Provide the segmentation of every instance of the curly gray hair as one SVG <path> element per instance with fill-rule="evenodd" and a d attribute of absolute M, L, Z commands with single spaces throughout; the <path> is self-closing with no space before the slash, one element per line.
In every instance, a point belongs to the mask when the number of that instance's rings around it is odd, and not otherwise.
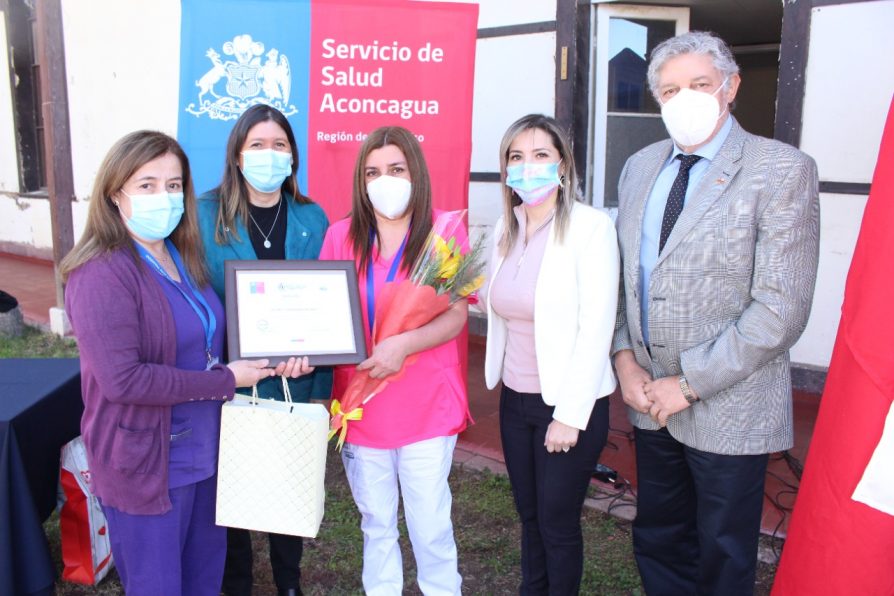
<path fill-rule="evenodd" d="M 727 81 L 725 87 L 728 88 L 728 78 L 740 72 L 729 45 L 713 33 L 701 31 L 691 31 L 666 40 L 655 47 L 651 52 L 647 75 L 650 89 L 654 97 L 658 99 L 659 71 L 668 60 L 677 56 L 690 53 L 710 55 L 714 65 Z"/>

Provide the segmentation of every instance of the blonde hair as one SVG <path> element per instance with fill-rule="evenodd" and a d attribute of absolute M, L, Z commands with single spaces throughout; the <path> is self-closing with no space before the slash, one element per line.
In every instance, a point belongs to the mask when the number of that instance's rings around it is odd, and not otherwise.
<path fill-rule="evenodd" d="M 208 280 L 197 222 L 196 203 L 187 156 L 175 139 L 161 132 L 142 130 L 128 134 L 115 143 L 105 157 L 98 171 L 91 194 L 86 226 L 83 234 L 76 245 L 60 264 L 60 271 L 64 281 L 77 268 L 95 258 L 124 247 L 130 250 L 136 262 L 141 263 L 127 228 L 112 198 L 139 169 L 149 162 L 167 154 L 172 154 L 179 160 L 182 168 L 182 179 L 184 198 L 184 213 L 178 225 L 169 237 L 180 253 L 185 267 L 194 282 L 200 287 L 206 286 Z"/>
<path fill-rule="evenodd" d="M 564 165 L 564 172 L 557 199 L 555 221 L 556 240 L 561 243 L 568 228 L 571 210 L 574 202 L 580 200 L 571 145 L 566 135 L 555 119 L 541 114 L 529 114 L 514 122 L 505 132 L 500 145 L 500 169 L 503 200 L 503 212 L 504 226 L 499 242 L 500 254 L 505 256 L 514 244 L 519 234 L 519 226 L 512 209 L 523 202 L 507 184 L 506 186 L 506 174 L 509 150 L 512 143 L 522 132 L 532 129 L 538 129 L 548 134 Z"/>

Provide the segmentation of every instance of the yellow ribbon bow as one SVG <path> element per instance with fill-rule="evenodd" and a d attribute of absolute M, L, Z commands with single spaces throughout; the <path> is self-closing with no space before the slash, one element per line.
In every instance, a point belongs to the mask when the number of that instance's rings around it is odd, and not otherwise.
<path fill-rule="evenodd" d="M 358 421 L 362 419 L 362 407 L 358 407 L 347 413 L 342 412 L 339 400 L 332 400 L 330 407 L 330 413 L 333 418 L 341 415 L 341 422 L 340 427 L 332 428 L 327 436 L 330 441 L 337 432 L 339 436 L 337 442 L 337 450 L 341 450 L 346 437 L 348 421 Z"/>

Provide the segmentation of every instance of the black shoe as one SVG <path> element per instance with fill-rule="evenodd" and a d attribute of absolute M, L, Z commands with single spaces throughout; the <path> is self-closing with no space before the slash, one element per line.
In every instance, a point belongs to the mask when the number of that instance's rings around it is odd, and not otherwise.
<path fill-rule="evenodd" d="M 278 596 L 303 596 L 301 589 L 300 588 L 278 589 Z"/>

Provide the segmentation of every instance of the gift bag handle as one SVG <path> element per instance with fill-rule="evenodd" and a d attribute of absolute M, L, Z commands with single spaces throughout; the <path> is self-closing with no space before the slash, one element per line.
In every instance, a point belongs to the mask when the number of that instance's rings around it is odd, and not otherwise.
<path fill-rule="evenodd" d="M 285 375 L 281 375 L 281 378 L 283 386 L 283 391 L 284 397 L 286 402 L 291 404 L 293 402 L 288 381 L 287 377 Z"/>
<path fill-rule="evenodd" d="M 290 404 L 293 403 L 289 385 L 288 383 L 288 379 L 285 375 L 281 375 L 281 378 L 283 386 L 283 391 L 285 402 Z M 258 405 L 259 397 L 258 391 L 257 384 L 252 386 L 251 405 Z"/>
<path fill-rule="evenodd" d="M 252 406 L 256 406 L 258 403 L 259 398 L 258 393 L 257 384 L 256 384 L 252 386 L 252 391 L 251 400 L 250 402 Z"/>

